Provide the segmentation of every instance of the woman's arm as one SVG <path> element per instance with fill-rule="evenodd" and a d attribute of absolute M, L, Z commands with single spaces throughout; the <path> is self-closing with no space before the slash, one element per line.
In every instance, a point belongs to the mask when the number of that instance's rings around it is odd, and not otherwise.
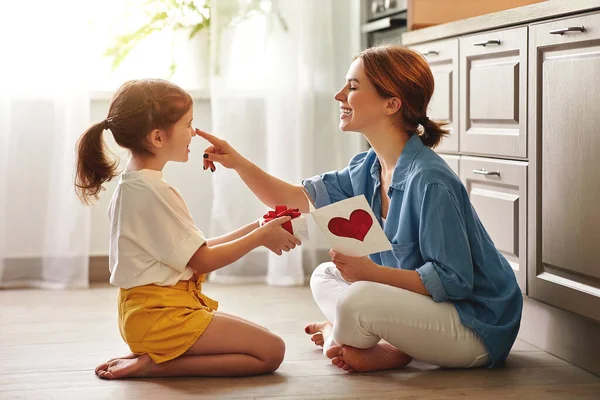
<path fill-rule="evenodd" d="M 248 187 L 263 203 L 269 207 L 274 208 L 278 205 L 285 205 L 289 208 L 297 208 L 303 213 L 309 212 L 308 201 L 302 186 L 288 183 L 269 174 L 253 163 L 241 155 L 229 144 L 225 141 L 205 132 L 196 129 L 196 134 L 208 141 L 212 145 L 205 149 L 204 160 L 205 167 L 209 167 L 213 172 L 216 168 L 213 162 L 217 162 L 226 167 L 236 171 Z"/>
<path fill-rule="evenodd" d="M 344 255 L 331 249 L 329 253 L 333 262 L 346 280 L 350 282 L 363 281 L 370 281 L 385 284 L 407 290 L 412 292 L 430 296 L 430 294 L 424 285 L 418 272 L 411 270 L 405 270 L 381 266 L 375 263 L 367 257 L 353 257 Z"/>
<path fill-rule="evenodd" d="M 420 276 L 417 271 L 397 269 L 383 266 L 380 266 L 374 270 L 371 281 L 379 283 L 385 284 L 407 290 L 424 295 L 431 296 L 423 284 Z"/>
<path fill-rule="evenodd" d="M 293 185 L 269 174 L 247 159 L 243 158 L 235 169 L 241 178 L 251 191 L 266 205 L 273 208 L 279 205 L 285 205 L 289 208 L 297 208 L 303 213 L 309 213 L 309 208 L 308 201 L 303 187 L 299 185 Z"/>

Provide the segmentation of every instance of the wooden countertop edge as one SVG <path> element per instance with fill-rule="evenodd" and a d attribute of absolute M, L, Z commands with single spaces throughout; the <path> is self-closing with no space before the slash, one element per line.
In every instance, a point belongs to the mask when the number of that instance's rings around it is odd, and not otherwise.
<path fill-rule="evenodd" d="M 545 2 L 539 3 L 479 16 L 421 29 L 408 32 L 402 34 L 402 45 L 411 45 L 468 34 L 533 22 L 596 10 L 600 10 L 600 0 L 572 0 L 566 1 L 550 0 Z"/>

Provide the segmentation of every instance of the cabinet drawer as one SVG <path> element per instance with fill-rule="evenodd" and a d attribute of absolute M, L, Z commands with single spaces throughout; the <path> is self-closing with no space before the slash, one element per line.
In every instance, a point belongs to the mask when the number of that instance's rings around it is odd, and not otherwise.
<path fill-rule="evenodd" d="M 458 89 L 458 57 L 459 43 L 458 39 L 451 39 L 449 40 L 437 41 L 421 45 L 410 47 L 414 50 L 422 54 L 427 60 L 430 66 L 435 82 L 435 86 L 434 93 L 428 107 L 428 115 L 430 119 L 447 121 L 449 124 L 450 135 L 442 140 L 440 144 L 435 150 L 442 152 L 459 152 L 459 137 L 458 128 L 459 124 Z"/>
<path fill-rule="evenodd" d="M 527 158 L 527 27 L 462 37 L 460 41 L 460 151 L 475 154 L 503 156 L 521 158 Z"/>
<path fill-rule="evenodd" d="M 527 163 L 518 161 L 498 160 L 474 157 L 460 156 L 460 177 L 468 192 L 472 203 L 481 221 L 494 242 L 498 250 L 506 257 L 514 271 L 521 290 L 525 295 L 526 289 L 527 275 L 526 271 L 527 255 L 526 225 L 527 221 Z"/>

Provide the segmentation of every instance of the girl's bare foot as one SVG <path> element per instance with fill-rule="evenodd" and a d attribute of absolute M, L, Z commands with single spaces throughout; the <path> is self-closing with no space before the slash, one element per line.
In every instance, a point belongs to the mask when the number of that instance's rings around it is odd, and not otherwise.
<path fill-rule="evenodd" d="M 140 356 L 135 356 L 132 358 L 121 358 L 113 359 L 103 364 L 96 368 L 96 372 L 97 376 L 103 379 L 118 379 L 149 376 L 151 368 L 155 365 L 147 353 Z"/>
<path fill-rule="evenodd" d="M 374 347 L 367 349 L 360 349 L 348 346 L 333 346 L 326 352 L 327 357 L 331 359 L 333 364 L 349 372 L 369 372 L 383 370 L 403 368 L 411 362 L 412 358 L 399 350 L 390 344 L 385 342 L 381 342 Z"/>
<path fill-rule="evenodd" d="M 314 323 L 308 324 L 305 328 L 305 333 L 312 335 L 311 340 L 318 346 L 323 347 L 325 341 L 331 333 L 332 329 L 332 323 L 328 321 L 326 321 L 319 323 Z"/>
<path fill-rule="evenodd" d="M 131 359 L 139 357 L 139 355 L 132 353 L 128 354 L 128 355 L 121 357 L 112 358 L 105 362 L 97 366 L 95 370 L 97 376 L 99 371 L 104 370 L 104 371 L 108 368 L 108 364 L 116 360 L 121 359 Z"/>

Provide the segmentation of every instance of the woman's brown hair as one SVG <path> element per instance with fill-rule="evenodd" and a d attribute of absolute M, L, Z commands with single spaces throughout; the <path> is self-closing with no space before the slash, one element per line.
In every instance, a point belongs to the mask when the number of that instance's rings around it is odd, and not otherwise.
<path fill-rule="evenodd" d="M 402 103 L 396 122 L 402 126 L 409 134 L 418 134 L 425 145 L 432 148 L 439 144 L 440 140 L 448 134 L 448 130 L 443 128 L 448 123 L 431 121 L 427 116 L 427 108 L 434 90 L 434 79 L 429 66 L 424 58 L 419 54 L 407 48 L 391 45 L 385 45 L 366 49 L 354 57 L 362 59 L 365 72 L 370 81 L 374 84 L 379 95 L 385 98 L 398 97 Z M 419 124 L 424 128 L 419 135 Z"/>
<path fill-rule="evenodd" d="M 192 100 L 189 94 L 178 86 L 165 80 L 156 79 L 130 80 L 123 84 L 113 96 L 106 119 L 89 127 L 78 140 L 77 147 L 77 161 L 75 185 L 77 195 L 84 204 L 92 204 L 97 200 L 103 184 L 117 175 L 118 162 L 111 157 L 107 150 L 103 135 L 104 130 L 110 130 L 119 146 L 130 150 L 132 154 L 154 156 L 148 146 L 147 135 L 155 129 L 163 129 L 169 132 L 174 124 L 185 115 L 192 105 Z"/>

